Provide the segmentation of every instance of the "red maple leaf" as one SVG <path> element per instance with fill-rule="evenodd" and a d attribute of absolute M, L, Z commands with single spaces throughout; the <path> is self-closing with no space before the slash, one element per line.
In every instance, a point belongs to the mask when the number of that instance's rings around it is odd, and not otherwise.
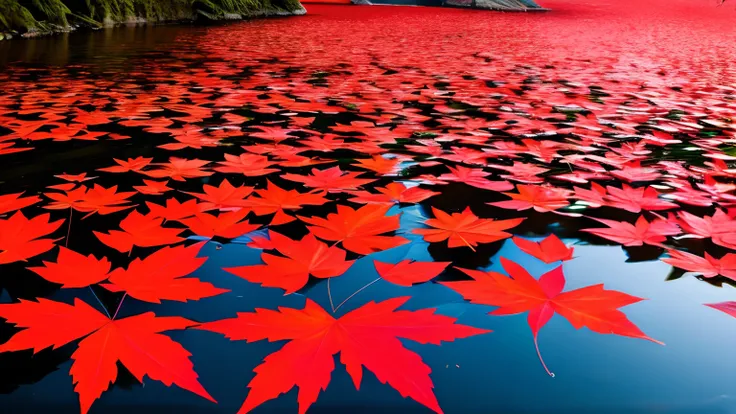
<path fill-rule="evenodd" d="M 199 236 L 212 238 L 216 236 L 231 239 L 236 238 L 256 230 L 260 227 L 258 224 L 252 224 L 243 219 L 250 213 L 246 208 L 238 211 L 222 212 L 216 216 L 206 213 L 198 213 L 193 217 L 181 220 L 179 221 L 187 226 L 192 232 Z"/>
<path fill-rule="evenodd" d="M 630 183 L 634 182 L 655 181 L 661 177 L 661 173 L 656 169 L 641 166 L 639 161 L 634 161 L 622 165 L 620 170 L 614 170 L 609 173 L 615 177 Z"/>
<path fill-rule="evenodd" d="M 379 303 L 371 302 L 337 319 L 308 298 L 304 309 L 281 308 L 277 311 L 259 309 L 251 313 L 238 313 L 238 317 L 204 324 L 197 328 L 223 334 L 231 340 L 244 340 L 251 342 L 266 339 L 270 341 L 290 340 L 281 349 L 266 357 L 263 363 L 254 369 L 256 375 L 249 384 L 250 391 L 239 413 L 245 413 L 293 388 L 298 387 L 299 412 L 303 414 L 318 398 L 320 391 L 328 387 L 334 367 L 334 356 L 341 352 L 341 359 L 355 386 L 359 390 L 364 367 L 374 374 L 380 382 L 388 384 L 405 397 L 409 397 L 438 413 L 442 413 L 433 391 L 433 384 L 429 375 L 431 371 L 418 354 L 405 348 L 399 337 L 422 343 L 437 344 L 488 332 L 484 330 L 457 324 L 454 318 L 435 314 L 433 308 L 414 311 L 397 310 L 409 297 L 390 299 Z"/>
<path fill-rule="evenodd" d="M 130 158 L 126 161 L 121 160 L 113 158 L 113 159 L 118 165 L 98 169 L 98 171 L 101 171 L 113 173 L 123 173 L 131 171 L 134 172 L 140 172 L 144 168 L 150 164 L 153 158 L 148 158 L 140 156 L 135 158 Z"/>
<path fill-rule="evenodd" d="M 172 197 L 166 200 L 166 205 L 162 206 L 151 202 L 145 202 L 149 210 L 148 216 L 158 218 L 163 218 L 168 221 L 179 221 L 183 219 L 191 217 L 203 211 L 201 206 L 196 199 L 190 199 L 181 204 L 177 199 Z"/>
<path fill-rule="evenodd" d="M 387 175 L 396 174 L 399 170 L 400 159 L 396 158 L 386 158 L 380 155 L 375 155 L 369 159 L 356 159 L 356 167 L 363 168 L 375 172 L 381 175 Z"/>
<path fill-rule="evenodd" d="M 712 238 L 713 243 L 732 249 L 736 250 L 736 221 L 723 211 L 718 208 L 712 216 L 707 216 L 699 217 L 684 211 L 678 212 L 679 219 L 679 223 L 686 232 L 703 238 Z"/>
<path fill-rule="evenodd" d="M 86 181 L 93 180 L 98 177 L 87 177 L 87 173 L 81 173 L 76 175 L 70 174 L 63 174 L 53 175 L 55 177 L 68 182 L 81 183 Z"/>
<path fill-rule="evenodd" d="M 547 368 L 539 353 L 537 337 L 540 330 L 556 313 L 564 317 L 577 329 L 584 327 L 601 334 L 613 334 L 644 339 L 659 343 L 645 334 L 624 315 L 618 308 L 638 302 L 643 299 L 619 291 L 607 290 L 600 284 L 564 292 L 565 279 L 561 266 L 542 275 L 539 280 L 534 279 L 523 267 L 514 262 L 502 257 L 501 263 L 508 276 L 495 272 L 485 272 L 477 270 L 459 269 L 473 279 L 473 281 L 441 282 L 472 302 L 497 307 L 490 315 L 509 315 L 529 312 L 527 320 L 533 334 L 535 344 L 540 360 L 548 374 L 555 376 Z"/>
<path fill-rule="evenodd" d="M 439 176 L 438 179 L 444 181 L 460 182 L 478 188 L 494 191 L 506 191 L 511 190 L 515 187 L 510 183 L 506 181 L 492 181 L 485 178 L 491 175 L 490 173 L 485 173 L 482 169 L 472 168 L 467 168 L 459 165 L 455 168 L 448 166 L 452 173 L 446 173 Z"/>
<path fill-rule="evenodd" d="M 61 284 L 63 288 L 75 288 L 86 287 L 92 284 L 98 283 L 106 279 L 110 272 L 111 264 L 106 258 L 96 259 L 94 255 L 85 256 L 60 245 L 58 256 L 55 263 L 51 262 L 43 261 L 44 267 L 29 267 L 28 269 L 34 272 L 43 278 L 54 283 Z"/>
<path fill-rule="evenodd" d="M 52 249 L 55 245 L 56 239 L 40 238 L 50 234 L 59 229 L 65 220 L 60 220 L 53 222 L 49 222 L 50 214 L 44 214 L 28 219 L 25 216 L 21 211 L 17 211 L 14 215 L 6 219 L 0 219 L 0 264 L 4 264 L 22 261 L 46 252 Z"/>
<path fill-rule="evenodd" d="M 736 254 L 732 253 L 728 253 L 720 259 L 715 258 L 706 252 L 704 257 L 698 256 L 694 254 L 677 250 L 671 249 L 667 251 L 670 257 L 661 259 L 664 262 L 676 267 L 692 272 L 698 273 L 707 278 L 713 277 L 721 275 L 731 279 L 736 280 Z"/>
<path fill-rule="evenodd" d="M 278 233 L 270 231 L 270 244 L 266 247 L 278 250 L 284 257 L 263 252 L 260 257 L 266 264 L 228 268 L 224 269 L 253 283 L 258 283 L 267 287 L 276 287 L 284 289 L 287 294 L 295 292 L 306 285 L 310 275 L 321 279 L 341 276 L 352 265 L 354 261 L 346 261 L 346 252 L 335 246 L 330 246 L 318 240 L 311 234 L 306 235 L 302 240 L 292 240 Z"/>
<path fill-rule="evenodd" d="M 242 174 L 251 177 L 266 175 L 274 172 L 278 172 L 280 170 L 273 168 L 269 168 L 276 163 L 269 161 L 267 157 L 253 154 L 244 153 L 238 156 L 224 153 L 225 161 L 218 162 L 219 166 L 214 168 L 214 170 L 223 173 L 231 173 Z"/>
<path fill-rule="evenodd" d="M 610 228 L 600 228 L 582 229 L 581 231 L 588 232 L 626 246 L 641 246 L 645 244 L 660 246 L 662 242 L 666 241 L 667 236 L 677 235 L 681 233 L 680 229 L 677 224 L 663 219 L 656 219 L 649 223 L 643 216 L 640 216 L 634 225 L 623 221 L 621 222 L 596 218 L 592 218 Z"/>
<path fill-rule="evenodd" d="M 356 178 L 363 173 L 355 172 L 344 172 L 337 166 L 324 170 L 312 169 L 311 175 L 303 175 L 287 173 L 280 176 L 284 179 L 291 181 L 299 182 L 310 188 L 320 189 L 332 192 L 338 192 L 346 190 L 358 190 L 360 186 L 376 181 L 376 179 L 360 178 Z"/>
<path fill-rule="evenodd" d="M 74 208 L 79 211 L 88 213 L 87 216 L 96 213 L 101 215 L 105 215 L 124 210 L 133 207 L 128 199 L 137 193 L 133 192 L 117 192 L 117 186 L 113 186 L 109 188 L 104 188 L 96 183 L 92 188 L 87 191 L 82 201 L 78 203 Z"/>
<path fill-rule="evenodd" d="M 140 186 L 132 186 L 135 190 L 142 194 L 151 195 L 160 195 L 173 189 L 167 186 L 169 180 L 161 182 L 153 180 L 149 180 L 143 179 L 144 185 Z"/>
<path fill-rule="evenodd" d="M 82 186 L 72 190 L 68 190 L 63 193 L 49 192 L 43 194 L 54 201 L 43 208 L 54 210 L 66 209 L 70 208 L 80 212 L 88 213 L 85 218 L 93 214 L 107 215 L 133 207 L 128 199 L 137 193 L 133 192 L 117 192 L 118 187 L 114 186 L 106 188 L 96 184 L 91 188 Z"/>
<path fill-rule="evenodd" d="M 562 188 L 531 185 L 522 185 L 517 185 L 518 194 L 514 193 L 502 193 L 512 198 L 512 200 L 506 201 L 487 203 L 491 205 L 502 208 L 521 211 L 533 208 L 535 210 L 542 213 L 554 211 L 569 205 L 568 198 L 572 197 L 570 191 Z"/>
<path fill-rule="evenodd" d="M 307 229 L 314 235 L 324 240 L 336 242 L 342 242 L 343 248 L 356 253 L 365 255 L 395 247 L 408 243 L 408 239 L 398 236 L 386 236 L 382 234 L 398 230 L 400 215 L 385 216 L 391 206 L 377 205 L 366 205 L 356 210 L 344 205 L 337 205 L 337 213 L 328 214 L 326 218 L 316 217 L 306 217 L 298 216 L 300 220 L 311 225 Z"/>
<path fill-rule="evenodd" d="M 445 270 L 445 268 L 452 262 L 424 262 L 409 260 L 407 259 L 395 264 L 386 263 L 374 260 L 374 265 L 379 275 L 384 279 L 394 284 L 402 286 L 410 287 L 415 283 L 422 283 L 432 280 Z"/>
<path fill-rule="evenodd" d="M 606 199 L 607 193 L 606 189 L 602 186 L 596 183 L 591 183 L 591 188 L 590 190 L 579 187 L 574 187 L 574 194 L 573 198 L 583 201 L 587 204 L 592 207 L 600 207 L 608 204 Z"/>
<path fill-rule="evenodd" d="M 157 317 L 151 312 L 116 320 L 112 320 L 79 299 L 75 299 L 74 305 L 39 298 L 37 302 L 22 300 L 18 303 L 0 304 L 0 316 L 20 328 L 24 328 L 0 347 L 0 353 L 32 349 L 36 353 L 51 346 L 57 348 L 84 337 L 71 357 L 73 361 L 70 371 L 80 403 L 81 414 L 86 414 L 95 400 L 116 380 L 118 372 L 117 363 L 121 362 L 140 383 L 145 375 L 151 379 L 160 381 L 169 386 L 173 384 L 215 402 L 198 381 L 198 377 L 189 358 L 191 354 L 178 343 L 160 333 L 164 331 L 185 329 L 198 324 L 180 317 Z"/>
<path fill-rule="evenodd" d="M 571 260 L 573 257 L 574 248 L 566 246 L 555 234 L 551 234 L 540 242 L 536 242 L 515 236 L 512 240 L 520 250 L 548 264 L 553 262 Z"/>
<path fill-rule="evenodd" d="M 134 246 L 145 247 L 152 247 L 166 245 L 180 242 L 184 239 L 177 236 L 185 229 L 175 228 L 166 228 L 162 227 L 163 219 L 154 217 L 149 215 L 143 215 L 135 210 L 119 223 L 122 231 L 112 230 L 107 234 L 95 231 L 93 232 L 98 239 L 104 244 L 121 252 L 130 252 Z"/>
<path fill-rule="evenodd" d="M 271 221 L 271 225 L 278 225 L 288 223 L 296 219 L 285 213 L 285 210 L 297 211 L 304 205 L 323 205 L 329 201 L 324 196 L 324 191 L 316 190 L 306 193 L 301 193 L 296 190 L 285 190 L 267 180 L 267 189 L 255 190 L 256 197 L 251 197 L 243 202 L 243 205 L 249 207 L 258 216 L 271 214 L 275 214 Z"/>
<path fill-rule="evenodd" d="M 638 213 L 642 210 L 648 210 L 652 211 L 665 210 L 678 207 L 676 204 L 659 198 L 659 194 L 657 190 L 651 187 L 641 188 L 633 188 L 627 185 L 623 184 L 623 188 L 619 189 L 611 186 L 606 187 L 608 192 L 607 201 L 607 205 L 634 213 Z"/>
<path fill-rule="evenodd" d="M 35 204 L 41 201 L 40 197 L 36 196 L 22 197 L 23 193 L 16 193 L 10 194 L 0 195 L 0 215 L 27 207 Z"/>
<path fill-rule="evenodd" d="M 193 178 L 210 176 L 214 173 L 203 169 L 210 161 L 195 159 L 191 160 L 175 157 L 171 157 L 168 163 L 150 164 L 158 167 L 148 171 L 140 171 L 144 174 L 154 178 L 170 178 L 176 181 L 184 181 L 188 178 Z"/>
<path fill-rule="evenodd" d="M 171 247 L 165 247 L 153 253 L 144 259 L 136 259 L 129 264 L 127 269 L 119 268 L 114 270 L 109 276 L 109 282 L 101 285 L 108 290 L 114 292 L 124 292 L 134 298 L 151 303 L 158 303 L 162 300 L 172 300 L 184 302 L 188 300 L 197 300 L 218 295 L 230 291 L 215 287 L 210 283 L 191 277 L 186 277 L 201 267 L 207 257 L 198 258 L 197 255 L 205 243 L 199 243 L 188 247 L 181 246 Z"/>
<path fill-rule="evenodd" d="M 448 247 L 453 248 L 466 246 L 475 252 L 475 245 L 490 243 L 510 237 L 512 235 L 504 231 L 519 225 L 525 218 L 520 218 L 504 220 L 483 219 L 475 215 L 468 207 L 460 213 L 447 213 L 432 207 L 435 218 L 425 220 L 426 225 L 433 229 L 414 229 L 412 233 L 423 235 L 425 241 L 432 243 L 448 240 Z"/>
<path fill-rule="evenodd" d="M 200 205 L 201 211 L 207 211 L 216 209 L 224 211 L 233 210 L 241 210 L 245 205 L 245 200 L 253 191 L 253 187 L 243 186 L 235 187 L 225 178 L 218 187 L 205 184 L 203 187 L 203 193 L 185 192 L 188 194 L 196 197 L 203 201 Z"/>
<path fill-rule="evenodd" d="M 712 304 L 705 304 L 705 305 L 725 313 L 733 317 L 736 317 L 736 301 L 727 301 L 729 302 L 724 302 Z"/>
<path fill-rule="evenodd" d="M 392 182 L 383 187 L 374 188 L 380 193 L 376 194 L 362 190 L 348 192 L 356 197 L 350 199 L 351 202 L 366 204 L 384 204 L 391 205 L 397 203 L 405 203 L 410 204 L 418 203 L 441 193 L 423 189 L 417 186 L 407 188 L 402 182 Z"/>
<path fill-rule="evenodd" d="M 15 143 L 13 142 L 0 142 L 0 155 L 2 155 L 22 152 L 31 150 L 35 149 L 32 147 L 26 147 L 24 148 L 14 147 Z"/>

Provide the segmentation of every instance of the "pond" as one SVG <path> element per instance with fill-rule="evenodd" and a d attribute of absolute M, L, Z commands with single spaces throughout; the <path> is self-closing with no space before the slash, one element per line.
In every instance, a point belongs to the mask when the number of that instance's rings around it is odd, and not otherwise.
<path fill-rule="evenodd" d="M 495 13 L 445 8 L 308 5 L 308 15 L 212 25 L 171 25 L 127 27 L 0 43 L 0 318 L 0 403 L 9 412 L 44 412 L 141 413 L 332 412 L 561 413 L 736 413 L 736 303 L 736 124 L 736 12 L 733 5 L 681 0 L 549 0 L 544 13 Z"/>

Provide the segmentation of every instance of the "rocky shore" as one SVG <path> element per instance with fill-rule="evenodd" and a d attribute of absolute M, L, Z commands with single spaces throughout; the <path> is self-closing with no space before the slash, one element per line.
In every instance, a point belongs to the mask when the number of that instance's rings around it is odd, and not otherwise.
<path fill-rule="evenodd" d="M 82 27 L 99 28 L 123 24 L 157 23 L 161 22 L 207 20 L 233 20 L 257 17 L 299 15 L 307 12 L 298 0 L 114 0 L 39 0 L 32 2 L 20 0 L 0 0 L 0 40 L 8 40 L 18 36 L 29 37 L 72 31 Z"/>

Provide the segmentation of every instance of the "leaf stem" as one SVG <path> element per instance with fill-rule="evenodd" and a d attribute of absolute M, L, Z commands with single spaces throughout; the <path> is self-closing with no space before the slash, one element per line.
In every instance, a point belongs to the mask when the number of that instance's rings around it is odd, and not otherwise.
<path fill-rule="evenodd" d="M 71 229 L 72 221 L 73 208 L 70 207 L 70 210 L 67 234 L 65 241 L 65 247 L 68 247 Z"/>
<path fill-rule="evenodd" d="M 331 278 L 328 278 L 327 281 L 327 291 L 330 304 L 331 308 L 333 313 L 335 313 L 336 309 L 334 305 L 333 299 L 331 291 L 331 287 L 330 282 Z"/>
<path fill-rule="evenodd" d="M 111 319 L 113 320 L 117 317 L 118 313 L 119 312 L 124 301 L 127 296 L 127 292 L 126 292 L 119 303 L 117 308 L 114 314 Z"/>
<path fill-rule="evenodd" d="M 465 244 L 474 252 L 476 252 L 476 249 L 464 238 L 458 233 L 456 233 Z"/>
<path fill-rule="evenodd" d="M 359 289 L 349 296 L 338 305 L 337 307 L 333 309 L 333 313 L 335 312 L 341 307 L 349 300 L 355 296 L 359 293 L 377 282 L 383 278 L 379 277 L 365 285 Z"/>
<path fill-rule="evenodd" d="M 546 372 L 550 377 L 555 378 L 555 373 L 550 371 L 546 365 L 542 357 L 539 347 L 537 337 L 535 334 L 534 339 L 534 343 L 537 354 L 540 362 Z"/>
<path fill-rule="evenodd" d="M 96 294 L 93 289 L 92 286 L 89 286 L 89 288 L 91 292 L 96 299 L 100 306 L 107 316 L 109 319 L 110 317 L 110 315 L 107 309 L 107 308 Z"/>

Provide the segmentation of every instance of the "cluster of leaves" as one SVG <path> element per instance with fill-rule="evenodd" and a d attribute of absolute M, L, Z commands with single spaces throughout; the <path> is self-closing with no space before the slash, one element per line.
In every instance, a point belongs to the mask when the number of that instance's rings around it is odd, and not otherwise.
<path fill-rule="evenodd" d="M 267 289 L 304 293 L 311 282 L 329 291 L 332 278 L 343 277 L 357 259 L 411 243 L 425 243 L 432 252 L 450 252 L 437 261 L 372 262 L 380 279 L 404 287 L 437 281 L 472 302 L 498 307 L 493 315 L 527 313 L 535 346 L 540 329 L 557 313 L 577 328 L 650 340 L 620 309 L 641 299 L 597 284 L 565 292 L 562 266 L 534 279 L 521 264 L 500 257 L 505 274 L 480 270 L 489 263 L 483 254 L 509 238 L 532 259 L 550 263 L 571 260 L 574 252 L 557 235 L 624 246 L 630 253 L 648 246 L 665 262 L 717 284 L 736 280 L 736 172 L 732 147 L 736 138 L 734 88 L 693 82 L 676 89 L 615 81 L 572 83 L 542 65 L 495 66 L 493 56 L 483 53 L 448 55 L 419 69 L 408 57 L 383 50 L 356 55 L 352 65 L 315 47 L 306 64 L 297 50 L 273 60 L 274 43 L 241 43 L 236 37 L 225 47 L 213 28 L 211 38 L 202 40 L 204 52 L 178 51 L 126 73 L 109 76 L 76 68 L 29 71 L 12 69 L 0 75 L 6 92 L 0 97 L 0 160 L 8 160 L 0 203 L 0 266 L 30 272 L 63 289 L 77 289 L 73 304 L 49 299 L 46 295 L 0 304 L 0 316 L 20 330 L 0 348 L 4 352 L 75 346 L 71 374 L 84 413 L 116 378 L 119 362 L 140 381 L 146 376 L 214 400 L 199 381 L 186 349 L 163 332 L 192 328 L 220 333 L 233 340 L 288 341 L 256 368 L 242 411 L 247 411 L 297 386 L 300 411 L 306 411 L 330 381 L 336 353 L 358 388 L 364 367 L 404 395 L 440 413 L 428 367 L 401 339 L 436 344 L 486 332 L 429 310 L 399 310 L 408 297 L 368 302 L 342 315 L 335 314 L 345 302 L 322 307 L 309 298 L 302 309 L 262 309 L 211 322 L 148 313 L 117 318 L 124 303 L 205 300 L 228 292 L 204 280 L 202 243 L 247 242 L 248 248 L 260 250 L 261 263 L 227 267 L 227 272 Z M 115 295 L 117 307 L 97 309 L 80 298 L 89 292 Z M 709 305 L 734 316 L 734 303 Z M 40 165 L 38 174 L 16 167 L 17 163 Z M 546 236 L 540 241 L 525 236 L 532 234 Z"/>

